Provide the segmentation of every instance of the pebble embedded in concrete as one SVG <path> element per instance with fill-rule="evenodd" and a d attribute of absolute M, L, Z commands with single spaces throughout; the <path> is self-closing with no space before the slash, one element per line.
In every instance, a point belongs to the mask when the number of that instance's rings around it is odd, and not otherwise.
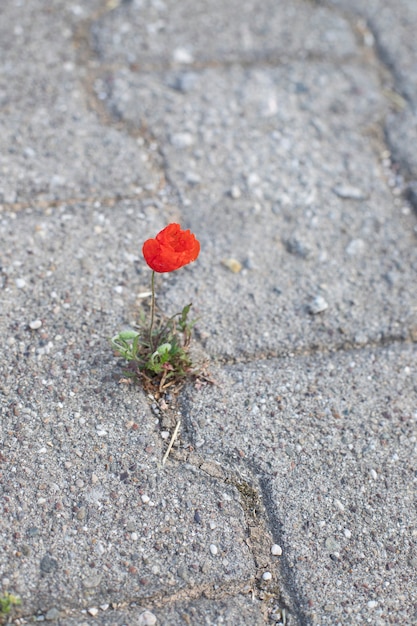
<path fill-rule="evenodd" d="M 144 611 L 139 617 L 138 621 L 138 625 L 141 626 L 153 626 L 157 623 L 157 619 L 155 615 L 152 612 L 148 611 Z"/>
<path fill-rule="evenodd" d="M 319 295 L 314 298 L 311 302 L 309 306 L 309 310 L 311 314 L 316 315 L 323 312 L 328 309 L 328 305 L 329 306 L 327 302 L 323 297 Z"/>

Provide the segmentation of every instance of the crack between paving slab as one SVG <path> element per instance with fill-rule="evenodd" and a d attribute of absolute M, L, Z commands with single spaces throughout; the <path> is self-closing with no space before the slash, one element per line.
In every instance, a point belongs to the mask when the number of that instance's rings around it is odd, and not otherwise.
<path fill-rule="evenodd" d="M 264 351 L 257 354 L 248 354 L 235 357 L 216 355 L 212 357 L 213 363 L 229 366 L 239 364 L 247 364 L 256 363 L 260 361 L 281 360 L 279 359 L 302 357 L 311 357 L 317 355 L 327 356 L 341 352 L 349 353 L 353 353 L 371 349 L 380 349 L 386 347 L 398 345 L 409 345 L 417 343 L 417 326 L 404 331 L 406 334 L 384 336 L 377 340 L 368 342 L 364 344 L 356 344 L 351 341 L 347 341 L 329 348 L 324 344 L 308 346 L 295 350 L 289 348 L 281 351 Z"/>
<path fill-rule="evenodd" d="M 110 602 L 113 611 L 132 611 L 136 612 L 144 610 L 151 610 L 160 609 L 172 605 L 188 602 L 202 598 L 210 600 L 218 600 L 235 597 L 239 594 L 248 594 L 248 588 L 252 585 L 253 581 L 249 579 L 237 583 L 229 582 L 222 584 L 218 584 L 214 582 L 192 586 L 188 585 L 171 594 L 164 592 L 159 592 L 151 596 L 143 596 L 120 602 Z M 80 615 L 82 609 L 64 609 L 67 617 Z M 84 619 L 89 616 L 84 614 Z M 93 607 L 98 603 L 92 603 Z"/>
<path fill-rule="evenodd" d="M 91 25 L 105 15 L 120 7 L 120 2 L 110 2 L 76 26 L 73 38 L 77 61 L 80 70 L 84 70 L 85 76 L 78 78 L 83 86 L 88 106 L 95 112 L 103 125 L 111 126 L 135 139 L 142 138 L 151 160 L 151 164 L 160 174 L 159 188 L 170 185 L 180 206 L 184 205 L 181 190 L 170 177 L 167 158 L 160 143 L 144 121 L 139 126 L 124 118 L 116 111 L 111 111 L 95 92 L 94 84 L 97 79 L 105 80 L 106 74 L 111 75 L 126 65 L 110 63 L 102 63 L 90 42 Z M 377 35 L 369 29 L 365 19 L 361 25 L 357 19 L 358 15 L 331 5 L 320 0 L 309 0 L 314 6 L 322 5 L 336 13 L 341 14 L 351 24 L 352 30 L 356 35 L 362 54 L 350 54 L 336 61 L 339 68 L 361 58 L 368 66 L 373 65 L 379 76 L 382 94 L 395 106 L 399 106 L 398 100 L 402 98 L 396 92 L 382 88 L 384 76 L 389 76 L 395 79 L 395 69 L 380 44 Z M 288 57 L 278 56 L 272 51 L 248 59 L 212 60 L 190 64 L 187 69 L 199 71 L 210 68 L 240 66 L 249 68 L 266 66 L 277 67 L 293 62 L 315 63 L 328 60 L 327 56 L 320 53 L 294 54 Z M 383 177 L 387 177 L 386 167 L 382 167 L 382 152 L 390 151 L 390 144 L 384 130 L 384 120 L 374 123 L 374 127 L 367 130 L 380 164 Z M 135 73 L 157 73 L 182 70 L 173 63 L 146 63 L 140 64 L 128 64 L 129 70 Z M 365 44 L 365 36 L 369 31 L 376 42 L 375 49 Z M 413 196 L 401 189 L 405 200 L 416 208 L 417 203 Z"/>
<path fill-rule="evenodd" d="M 176 194 L 180 205 L 183 205 L 182 193 L 170 176 L 167 158 L 160 143 L 144 120 L 139 127 L 134 123 L 126 119 L 118 112 L 110 109 L 98 96 L 94 89 L 94 83 L 98 78 L 105 79 L 106 73 L 110 75 L 127 66 L 132 73 L 154 73 L 182 71 L 183 67 L 167 62 L 134 64 L 102 63 L 90 42 L 89 32 L 93 23 L 105 15 L 119 8 L 122 3 L 118 2 L 108 4 L 75 27 L 74 44 L 77 54 L 77 62 L 80 69 L 84 68 L 86 75 L 80 79 L 84 89 L 88 105 L 98 116 L 102 124 L 114 127 L 134 138 L 142 137 L 150 155 L 157 156 L 153 161 L 161 175 L 161 186 L 169 184 Z M 269 51 L 251 58 L 245 59 L 218 60 L 214 59 L 202 62 L 195 62 L 187 66 L 187 70 L 194 70 L 199 71 L 212 68 L 226 68 L 235 66 L 244 68 L 269 67 L 280 67 L 292 62 L 314 63 L 321 62 L 329 62 L 328 55 L 311 52 L 297 54 L 277 56 L 275 52 Z M 337 60 L 337 66 L 342 67 L 359 58 L 355 52 Z M 316 0 L 310 0 L 314 5 Z"/>
<path fill-rule="evenodd" d="M 150 164 L 160 175 L 159 188 L 165 187 L 167 183 L 164 168 L 161 167 L 159 150 L 155 150 L 155 139 L 145 122 L 139 127 L 113 114 L 95 92 L 94 86 L 97 80 L 105 75 L 110 69 L 101 64 L 91 46 L 89 34 L 93 23 L 109 12 L 114 11 L 109 2 L 108 4 L 82 21 L 74 27 L 73 40 L 77 65 L 81 74 L 78 78 L 83 88 L 87 105 L 96 115 L 102 125 L 111 127 L 136 140 L 141 139 L 149 157 Z"/>
<path fill-rule="evenodd" d="M 411 99 L 401 86 L 401 80 L 394 61 L 382 43 L 371 18 L 362 13 L 357 13 L 331 5 L 325 0 L 312 0 L 316 3 L 339 13 L 351 24 L 352 30 L 356 33 L 358 44 L 362 49 L 365 64 L 375 66 L 379 79 L 381 92 L 390 103 L 391 112 L 397 114 L 406 108 L 413 109 L 413 103 Z M 383 118 L 379 124 L 378 136 L 373 138 L 385 149 L 379 153 L 380 166 L 385 179 L 387 179 L 387 166 L 383 167 L 381 155 L 383 151 L 390 155 L 393 149 L 386 130 L 386 122 Z M 417 212 L 417 194 L 406 184 L 396 188 L 387 185 L 391 190 L 394 201 L 398 202 L 399 196 Z M 399 164 L 401 168 L 399 173 L 403 176 L 404 181 L 413 182 L 415 177 L 410 175 L 410 168 L 403 158 L 403 165 Z M 373 45 L 366 45 L 367 34 L 373 38 Z M 394 87 L 384 87 L 384 83 L 390 82 Z"/>
<path fill-rule="evenodd" d="M 237 467 L 235 460 L 228 457 L 222 458 L 222 462 L 214 461 L 194 451 L 195 447 L 196 432 L 190 420 L 190 410 L 189 401 L 182 399 L 181 410 L 183 418 L 183 431 L 188 441 L 189 452 L 185 449 L 178 449 L 173 453 L 179 462 L 187 462 L 215 479 L 234 486 L 239 494 L 247 528 L 247 543 L 252 553 L 255 565 L 255 578 L 258 597 L 264 604 L 262 613 L 265 620 L 269 621 L 271 613 L 279 607 L 284 624 L 287 616 L 292 616 L 290 623 L 294 624 L 294 619 L 298 626 L 307 626 L 308 622 L 301 605 L 300 594 L 295 583 L 293 575 L 284 552 L 278 559 L 271 554 L 272 545 L 281 541 L 282 533 L 282 525 L 270 504 L 271 500 L 264 474 L 252 459 L 248 464 L 239 453 L 239 460 L 244 463 L 244 473 L 241 467 Z M 265 581 L 262 576 L 266 572 L 274 573 L 271 581 Z"/>
<path fill-rule="evenodd" d="M 261 476 L 263 472 L 245 462 L 245 474 L 251 474 L 243 476 L 240 468 L 233 467 L 233 461 L 227 458 L 220 464 L 192 451 L 178 450 L 176 456 L 177 460 L 181 462 L 187 462 L 210 476 L 227 484 L 233 485 L 239 494 L 247 528 L 247 544 L 252 553 L 256 569 L 254 577 L 256 584 L 256 595 L 262 602 L 261 606 L 263 619 L 268 623 L 272 612 L 280 611 L 282 623 L 290 618 L 292 626 L 307 626 L 308 622 L 300 605 L 300 595 L 296 588 L 291 570 L 287 562 L 285 554 L 277 559 L 271 556 L 271 548 L 274 543 L 281 538 L 281 524 L 266 505 L 269 500 L 265 498 L 265 478 L 259 480 L 254 476 Z M 270 572 L 274 575 L 271 581 L 264 581 L 262 577 L 265 572 Z M 194 439 L 194 433 L 190 433 L 190 426 L 188 425 L 188 435 Z"/>
<path fill-rule="evenodd" d="M 289 615 L 296 617 L 299 626 L 304 626 L 304 622 L 299 619 L 298 610 L 294 609 L 294 599 L 292 594 L 288 594 L 286 586 L 281 584 L 281 565 L 279 560 L 274 561 L 270 551 L 273 541 L 267 521 L 263 499 L 259 494 L 260 489 L 252 474 L 249 478 L 236 469 L 232 469 L 227 461 L 222 465 L 207 459 L 202 455 L 192 452 L 187 455 L 186 461 L 210 476 L 227 484 L 233 485 L 239 494 L 241 506 L 244 513 L 247 530 L 247 544 L 251 551 L 254 560 L 255 568 L 254 580 L 256 584 L 256 595 L 262 602 L 260 609 L 264 620 L 268 623 L 271 612 L 279 607 L 282 616 Z M 273 578 L 269 581 L 264 580 L 262 575 L 266 572 L 273 573 Z M 181 458 L 181 450 L 178 454 Z"/>
<path fill-rule="evenodd" d="M 299 611 L 292 608 L 294 604 L 293 593 L 288 593 L 286 587 L 280 584 L 280 563 L 271 556 L 271 547 L 274 543 L 268 525 L 262 498 L 259 494 L 260 488 L 253 472 L 249 478 L 236 468 L 229 467 L 228 463 L 222 465 L 207 459 L 195 452 L 192 444 L 183 445 L 180 433 L 171 452 L 169 460 L 178 466 L 187 463 L 220 482 L 231 485 L 237 490 L 245 519 L 247 537 L 246 542 L 253 556 L 255 568 L 254 575 L 243 581 L 215 586 L 211 583 L 201 586 L 192 587 L 192 595 L 189 586 L 169 596 L 157 594 L 144 600 L 151 606 L 158 607 L 200 597 L 216 599 L 250 593 L 261 601 L 260 609 L 263 619 L 267 624 L 272 610 L 280 611 L 285 623 L 288 615 L 292 615 L 299 626 L 304 626 L 304 619 Z M 165 408 L 160 410 L 158 416 L 161 428 L 168 429 L 172 432 L 181 414 L 182 432 L 188 433 L 188 441 L 195 439 L 193 430 L 187 418 L 188 411 L 186 407 L 182 406 L 180 398 L 176 397 L 170 405 L 165 404 L 163 393 L 159 399 Z M 273 572 L 274 576 L 268 581 L 263 579 L 264 572 Z M 158 398 L 148 397 L 151 403 Z"/>
<path fill-rule="evenodd" d="M 309 51 L 308 53 L 303 52 L 292 54 L 288 56 L 282 55 L 278 56 L 275 52 L 265 53 L 260 54 L 251 58 L 229 59 L 225 59 L 221 60 L 211 59 L 203 61 L 195 61 L 186 66 L 187 71 L 202 71 L 208 69 L 226 69 L 236 67 L 245 69 L 256 68 L 266 68 L 287 66 L 291 63 L 303 63 L 308 64 L 320 62 L 334 64 L 335 60 L 329 62 L 328 55 Z M 140 65 L 133 63 L 128 64 L 128 68 L 133 74 L 152 73 L 180 72 L 184 71 L 184 67 L 168 62 L 155 62 L 146 64 L 146 62 Z M 349 64 L 358 59 L 356 54 L 349 54 L 337 60 L 337 66 L 341 67 Z M 117 71 L 125 66 L 121 64 L 102 64 L 103 71 Z"/>
<path fill-rule="evenodd" d="M 23 201 L 12 203 L 4 203 L 0 204 L 0 213 L 6 211 L 18 213 L 27 209 L 35 209 L 43 210 L 51 208 L 58 208 L 68 206 L 76 206 L 82 204 L 86 204 L 93 205 L 97 203 L 101 206 L 112 207 L 119 202 L 127 201 L 152 202 L 160 202 L 155 198 L 155 194 L 159 189 L 158 190 L 132 194 L 119 194 L 108 196 L 91 196 L 69 197 L 61 199 L 52 200 L 42 199 L 37 199 L 29 201 Z"/>
<path fill-rule="evenodd" d="M 110 610 L 102 613 L 103 616 L 112 612 L 125 611 L 139 611 L 160 609 L 170 605 L 193 601 L 202 598 L 210 600 L 221 600 L 227 598 L 232 598 L 240 594 L 247 595 L 253 586 L 253 578 L 236 582 L 228 582 L 221 584 L 213 582 L 193 586 L 187 585 L 172 594 L 168 594 L 164 591 L 159 592 L 149 596 L 132 597 L 131 599 L 119 602 L 110 600 L 107 604 L 112 607 Z M 64 614 L 67 618 L 79 616 L 83 619 L 89 619 L 88 608 L 75 608 L 67 607 L 59 609 L 61 614 L 59 619 L 62 619 Z M 32 620 L 34 616 L 32 613 L 27 614 L 15 611 L 15 618 Z M 91 602 L 89 603 L 85 601 L 85 605 L 90 604 L 89 608 L 100 606 L 99 602 Z M 106 604 L 102 600 L 101 605 Z"/>
<path fill-rule="evenodd" d="M 83 22 L 79 28 L 75 39 L 79 52 L 79 64 L 86 68 L 89 79 L 85 83 L 86 93 L 93 107 L 101 116 L 103 123 L 114 125 L 115 119 L 104 103 L 100 101 L 92 86 L 93 78 L 117 71 L 118 65 L 101 64 L 89 41 L 89 31 L 92 23 L 113 9 L 106 7 Z M 365 38 L 367 25 L 358 23 L 356 14 L 336 8 L 318 0 L 311 0 L 313 4 L 325 6 L 335 12 L 343 15 L 356 35 L 361 54 L 350 55 L 343 60 L 338 60 L 339 66 L 360 58 L 377 73 L 382 90 L 388 76 L 392 76 L 389 69 L 373 48 L 365 45 Z M 328 351 L 323 345 L 300 350 L 296 354 L 305 354 L 328 353 L 359 348 L 367 348 L 407 341 L 417 341 L 417 327 L 408 330 L 398 336 L 386 337 L 357 346 L 351 341 L 343 342 Z M 316 62 L 320 60 L 329 60 L 323 55 L 310 54 L 301 59 L 295 55 L 289 58 L 281 59 L 273 57 L 246 61 L 217 61 L 190 64 L 189 69 L 202 69 L 210 67 L 225 67 L 235 65 L 259 67 L 263 63 L 267 65 L 281 65 L 293 61 Z M 158 164 L 163 173 L 163 184 L 169 184 L 181 211 L 184 203 L 180 189 L 170 177 L 167 158 L 162 147 L 149 129 L 146 130 L 148 146 L 153 143 L 158 154 Z M 380 165 L 382 177 L 387 179 L 387 172 L 382 165 L 382 154 L 390 149 L 384 130 L 384 120 L 381 119 L 370 128 L 363 131 L 368 135 Z M 256 360 L 274 358 L 287 355 L 274 352 L 254 356 L 248 355 L 232 359 L 225 359 L 220 355 L 217 359 L 220 363 L 249 362 Z M 153 65 L 130 66 L 131 71 L 142 72 L 159 72 L 177 69 L 168 64 L 151 64 Z M 136 137 L 141 135 L 143 129 L 139 129 L 132 123 L 119 117 L 117 123 L 127 134 Z M 89 74 L 89 60 L 97 58 L 98 67 L 94 71 L 94 75 Z M 394 189 L 390 189 L 395 202 L 399 200 Z"/>

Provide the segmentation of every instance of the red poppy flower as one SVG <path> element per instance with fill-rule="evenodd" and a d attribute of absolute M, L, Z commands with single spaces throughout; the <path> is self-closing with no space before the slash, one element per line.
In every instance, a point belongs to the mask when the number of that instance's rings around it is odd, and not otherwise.
<path fill-rule="evenodd" d="M 146 262 L 151 269 L 159 273 L 170 272 L 176 270 L 193 261 L 198 257 L 200 250 L 200 245 L 194 234 L 187 230 L 181 230 L 180 224 L 172 223 L 157 234 L 156 238 L 145 241 L 142 251 Z"/>

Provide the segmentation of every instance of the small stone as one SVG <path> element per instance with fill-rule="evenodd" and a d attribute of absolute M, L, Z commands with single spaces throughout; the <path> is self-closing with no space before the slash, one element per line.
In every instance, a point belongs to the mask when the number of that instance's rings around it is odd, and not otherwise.
<path fill-rule="evenodd" d="M 83 586 L 87 589 L 91 589 L 96 587 L 100 584 L 101 580 L 101 575 L 99 574 L 94 574 L 87 577 L 83 580 Z"/>
<path fill-rule="evenodd" d="M 190 578 L 190 575 L 187 568 L 185 566 L 181 566 L 177 571 L 178 576 L 185 581 L 188 582 Z"/>
<path fill-rule="evenodd" d="M 104 554 L 105 553 L 105 549 L 104 545 L 100 542 L 99 542 L 95 545 L 94 549 L 96 553 L 100 556 Z"/>
<path fill-rule="evenodd" d="M 328 551 L 334 553 L 338 553 L 340 550 L 340 546 L 333 538 L 329 537 L 325 540 L 325 546 Z"/>
<path fill-rule="evenodd" d="M 138 539 L 138 534 L 136 532 L 132 532 L 131 534 L 131 538 L 133 541 L 137 541 Z"/>
<path fill-rule="evenodd" d="M 314 298 L 309 305 L 309 311 L 312 315 L 316 315 L 323 312 L 328 309 L 328 305 L 329 306 L 327 302 L 323 297 L 319 295 Z"/>
<path fill-rule="evenodd" d="M 246 179 L 248 188 L 253 188 L 257 186 L 261 183 L 261 179 L 259 175 L 255 172 L 251 172 Z"/>
<path fill-rule="evenodd" d="M 347 539 L 350 539 L 352 535 L 351 531 L 349 529 L 345 528 L 344 530 L 344 534 Z"/>
<path fill-rule="evenodd" d="M 193 72 L 185 72 L 177 76 L 175 80 L 171 85 L 173 88 L 183 93 L 187 93 L 193 90 L 196 85 L 198 81 L 198 75 Z"/>
<path fill-rule="evenodd" d="M 38 319 L 31 321 L 29 324 L 30 329 L 35 330 L 37 330 L 41 328 L 42 326 L 42 321 L 39 319 Z"/>
<path fill-rule="evenodd" d="M 92 607 L 88 609 L 87 610 L 87 611 L 90 615 L 94 617 L 99 613 L 99 609 L 96 607 Z"/>
<path fill-rule="evenodd" d="M 139 615 L 138 624 L 140 626 L 153 626 L 157 623 L 157 619 L 155 615 L 149 611 L 145 611 Z"/>
<path fill-rule="evenodd" d="M 190 133 L 186 132 L 176 133 L 170 136 L 170 140 L 171 144 L 175 147 L 181 149 L 189 147 L 195 144 L 195 140 L 194 136 Z"/>
<path fill-rule="evenodd" d="M 233 258 L 229 258 L 227 259 L 223 259 L 222 262 L 223 266 L 224 266 L 228 269 L 234 273 L 239 273 L 242 269 L 242 264 L 237 260 Z"/>
<path fill-rule="evenodd" d="M 294 236 L 285 241 L 285 245 L 286 249 L 289 253 L 294 255 L 303 259 L 307 259 L 311 254 L 311 250 L 308 245 L 297 237 Z"/>
<path fill-rule="evenodd" d="M 366 245 L 364 241 L 361 239 L 352 239 L 346 248 L 346 253 L 350 256 L 356 256 L 363 253 L 365 249 Z"/>
<path fill-rule="evenodd" d="M 149 503 L 150 501 L 150 497 L 148 495 L 144 494 L 141 497 L 142 502 L 145 504 Z"/>
<path fill-rule="evenodd" d="M 335 194 L 339 197 L 343 199 L 347 199 L 362 200 L 366 199 L 367 195 L 360 189 L 356 187 L 347 185 L 337 185 L 332 189 Z"/>
<path fill-rule="evenodd" d="M 238 186 L 234 185 L 231 189 L 229 193 L 230 193 L 230 197 L 234 199 L 237 199 L 241 197 L 241 191 Z"/>
<path fill-rule="evenodd" d="M 272 579 L 272 575 L 271 572 L 267 571 L 262 575 L 262 579 L 265 581 L 270 581 Z"/>
<path fill-rule="evenodd" d="M 247 257 L 244 262 L 244 265 L 245 269 L 252 271 L 252 270 L 256 269 L 256 265 L 252 258 L 251 257 Z"/>
<path fill-rule="evenodd" d="M 336 499 L 334 502 L 336 507 L 339 511 L 343 513 L 345 511 L 345 507 L 344 507 L 343 503 Z"/>
<path fill-rule="evenodd" d="M 281 556 L 282 554 L 282 547 L 277 544 L 273 544 L 271 548 L 271 554 L 274 556 Z"/>
<path fill-rule="evenodd" d="M 169 431 L 161 431 L 161 435 L 162 439 L 163 439 L 165 440 L 169 438 Z"/>
<path fill-rule="evenodd" d="M 378 606 L 378 602 L 375 600 L 369 600 L 367 604 L 370 609 L 373 609 L 377 607 Z"/>
<path fill-rule="evenodd" d="M 43 573 L 50 573 L 54 571 L 58 566 L 58 562 L 54 559 L 49 556 L 50 555 L 45 555 L 42 559 L 40 563 L 40 568 Z"/>
<path fill-rule="evenodd" d="M 82 521 L 86 518 L 86 509 L 85 507 L 81 507 L 77 513 L 76 518 L 77 516 L 77 520 Z"/>
<path fill-rule="evenodd" d="M 211 544 L 209 548 L 210 549 L 210 553 L 214 556 L 217 555 L 218 551 L 217 545 Z"/>
<path fill-rule="evenodd" d="M 372 468 L 371 467 L 370 472 L 371 476 L 373 480 L 377 480 L 378 476 L 377 472 Z"/>
<path fill-rule="evenodd" d="M 109 608 L 109 604 L 101 604 L 99 608 L 103 611 L 105 611 Z"/>
<path fill-rule="evenodd" d="M 45 619 L 48 621 L 52 621 L 58 619 L 59 617 L 60 612 L 59 611 L 57 608 L 53 607 L 46 612 Z"/>
<path fill-rule="evenodd" d="M 201 182 L 201 178 L 197 173 L 192 171 L 188 171 L 185 175 L 186 182 L 190 185 L 196 185 L 200 183 Z"/>
<path fill-rule="evenodd" d="M 176 48 L 173 52 L 173 60 L 177 63 L 187 64 L 191 64 L 194 62 L 194 58 L 191 52 L 186 48 L 178 47 L 180 48 Z"/>
<path fill-rule="evenodd" d="M 15 280 L 16 287 L 19 289 L 23 289 L 26 285 L 26 281 L 24 280 L 25 279 L 19 278 Z"/>

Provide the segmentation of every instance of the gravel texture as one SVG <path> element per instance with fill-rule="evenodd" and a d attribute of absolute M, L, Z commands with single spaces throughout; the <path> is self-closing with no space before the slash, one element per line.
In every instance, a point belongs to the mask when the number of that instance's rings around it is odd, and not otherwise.
<path fill-rule="evenodd" d="M 412 0 L 400 0 L 394 3 L 383 0 L 374 0 L 364 3 L 357 0 L 332 0 L 332 4 L 350 11 L 355 10 L 362 18 L 357 24 L 367 46 L 374 47 L 381 61 L 390 72 L 390 76 L 385 75 L 384 88 L 393 105 L 394 111 L 386 120 L 386 132 L 395 165 L 399 165 L 406 178 L 417 180 L 417 160 L 414 149 L 417 139 L 417 41 L 415 35 L 417 24 L 417 4 Z"/>
<path fill-rule="evenodd" d="M 218 386 L 190 395 L 183 405 L 188 412 L 188 433 L 193 444 L 204 433 L 206 454 L 225 465 L 235 463 L 260 478 L 264 499 L 274 528 L 274 538 L 282 549 L 281 566 L 298 599 L 302 624 L 327 624 L 360 622 L 377 624 L 414 623 L 417 609 L 417 520 L 415 509 L 417 454 L 417 388 L 416 383 L 417 351 L 414 345 L 380 349 L 352 351 L 328 357 L 322 355 L 256 362 L 219 368 L 215 374 Z"/>
<path fill-rule="evenodd" d="M 416 130 L 416 8 L 414 0 L 271 1 L 76 0 L 11 0 L 0 7 L 0 592 L 22 598 L 8 621 L 16 626 L 41 621 L 66 626 L 118 626 L 280 624 L 288 626 L 416 623 L 417 615 L 416 420 L 417 317 Z M 141 245 L 171 221 L 193 230 L 201 241 L 200 259 L 180 271 L 156 276 L 157 306 L 170 315 L 191 301 L 197 321 L 192 348 L 206 364 L 205 375 L 176 396 L 171 392 L 162 397 L 128 381 L 108 339 L 149 311 L 150 272 L 141 255 Z M 161 463 L 179 419 L 182 424 L 165 466 Z"/>
<path fill-rule="evenodd" d="M 91 45 L 103 62 L 130 65 L 138 69 L 163 65 L 168 65 L 179 68 L 195 64 L 253 63 L 280 62 L 295 57 L 304 58 L 329 55 L 344 59 L 355 53 L 355 37 L 346 18 L 326 7 L 314 7 L 308 2 L 277 3 L 272 0 L 265 0 L 260 11 L 256 0 L 215 0 L 209 4 L 187 0 L 180 3 L 170 0 L 166 2 L 145 2 L 134 0 L 128 3 L 122 3 L 96 21 L 91 30 Z"/>
<path fill-rule="evenodd" d="M 24 6 L 17 0 L 1 4 L 0 13 L 0 105 L 2 113 L 0 120 L 0 204 L 25 204 L 42 201 L 45 206 L 54 201 L 123 195 L 139 195 L 150 189 L 156 189 L 160 182 L 160 173 L 154 170 L 152 152 L 146 149 L 144 139 L 139 135 L 133 138 L 117 128 L 103 126 L 99 106 L 90 96 L 90 76 L 86 75 L 87 68 L 78 65 L 80 42 L 76 39 L 77 31 L 73 21 L 75 4 L 34 0 Z"/>
<path fill-rule="evenodd" d="M 371 143 L 372 126 L 386 110 L 376 74 L 354 63 L 344 67 L 316 62 L 312 65 L 294 64 L 276 68 L 209 68 L 198 73 L 199 86 L 185 95 L 169 87 L 167 75 L 133 73 L 125 68 L 114 76 L 111 102 L 122 118 L 137 124 L 143 115 L 152 122 L 166 159 L 168 173 L 181 195 L 187 222 L 201 238 L 204 252 L 196 279 L 194 304 L 201 313 L 206 348 L 212 353 L 236 358 L 257 353 L 274 354 L 303 349 L 312 344 L 337 348 L 344 345 L 361 345 L 392 337 L 416 335 L 416 292 L 407 288 L 416 276 L 417 262 L 413 216 L 402 212 L 404 204 L 394 200 L 383 169 Z M 166 305 L 177 311 L 183 294 L 176 284 L 167 292 Z M 311 316 L 311 303 L 320 298 L 328 304 L 325 315 Z"/>

